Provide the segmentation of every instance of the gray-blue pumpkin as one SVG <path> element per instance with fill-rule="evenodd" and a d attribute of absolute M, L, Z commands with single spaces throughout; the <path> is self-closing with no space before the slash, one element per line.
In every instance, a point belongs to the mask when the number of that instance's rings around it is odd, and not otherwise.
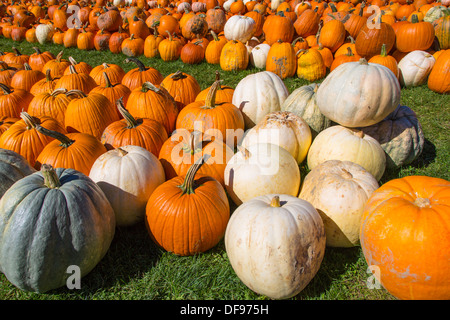
<path fill-rule="evenodd" d="M 37 171 L 32 167 L 30 165 L 23 156 L 13 151 L 1 148 L 0 149 L 0 199 L 6 191 L 17 181 L 26 176 Z"/>
<path fill-rule="evenodd" d="M 65 285 L 70 274 L 68 267 L 73 266 L 79 267 L 81 278 L 89 273 L 104 256 L 109 248 L 115 232 L 115 218 L 113 210 L 104 193 L 89 177 L 73 169 L 54 168 L 44 164 L 41 170 L 23 178 L 9 188 L 0 201 L 0 269 L 11 283 L 22 290 L 42 293 Z"/>

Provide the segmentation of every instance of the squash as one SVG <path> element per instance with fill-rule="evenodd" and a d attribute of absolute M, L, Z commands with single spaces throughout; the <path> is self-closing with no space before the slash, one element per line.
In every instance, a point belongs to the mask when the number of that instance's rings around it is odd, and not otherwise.
<path fill-rule="evenodd" d="M 379 181 L 383 175 L 386 167 L 386 155 L 379 142 L 372 137 L 360 130 L 348 128 L 339 125 L 335 125 L 324 130 L 317 135 L 310 147 L 307 157 L 307 163 L 310 170 L 314 169 L 318 165 L 328 160 L 332 160 L 351 161 L 360 165 L 368 171 Z"/>
<path fill-rule="evenodd" d="M 267 57 L 271 46 L 266 43 L 260 43 L 254 47 L 250 53 L 249 58 L 250 65 L 254 66 L 256 68 L 261 69 L 265 69 Z"/>
<path fill-rule="evenodd" d="M 388 181 L 375 191 L 367 201 L 363 215 L 360 232 L 361 247 L 368 265 L 379 268 L 379 272 L 374 273 L 376 278 L 386 290 L 399 299 L 408 300 L 415 299 L 450 300 L 449 282 L 450 252 L 447 247 L 450 240 L 450 217 L 448 209 L 450 205 L 450 182 L 444 179 L 424 176 L 406 176 Z"/>
<path fill-rule="evenodd" d="M 359 245 L 359 232 L 363 210 L 366 203 L 369 197 L 379 186 L 378 182 L 369 172 L 359 165 L 350 161 L 332 160 L 328 160 L 315 167 L 304 177 L 299 197 L 312 204 L 318 211 L 323 221 L 325 229 L 327 246 L 332 247 L 351 247 Z"/>
<path fill-rule="evenodd" d="M 24 177 L 37 171 L 26 161 L 24 157 L 17 153 L 13 151 L 1 148 L 0 149 L 0 199 L 6 191 L 16 182 Z"/>
<path fill-rule="evenodd" d="M 224 26 L 224 35 L 227 40 L 237 40 L 245 44 L 249 40 L 251 39 L 256 31 L 256 24 L 255 20 L 250 17 L 243 15 L 236 14 L 230 17 L 226 22 Z"/>
<path fill-rule="evenodd" d="M 165 174 L 162 166 L 157 157 L 147 150 L 141 147 L 132 145 L 127 145 L 109 151 L 99 156 L 92 166 L 89 175 L 92 180 L 98 184 L 108 199 L 114 211 L 117 226 L 130 226 L 142 221 L 145 216 L 145 208 L 148 200 L 153 191 L 161 184 L 165 181 Z"/>
<path fill-rule="evenodd" d="M 362 127 L 374 124 L 382 120 L 392 112 L 393 112 L 400 102 L 400 85 L 396 76 L 387 67 L 377 64 L 369 63 L 364 58 L 357 62 L 351 62 L 345 63 L 339 66 L 330 73 L 320 85 L 317 94 L 317 103 L 320 110 L 327 118 L 343 126 L 350 127 Z"/>
<path fill-rule="evenodd" d="M 146 226 L 152 240 L 165 250 L 181 256 L 193 255 L 204 252 L 216 246 L 223 237 L 230 215 L 230 208 L 226 192 L 219 182 L 211 177 L 196 174 L 204 162 L 205 155 L 192 165 L 185 176 L 178 176 L 163 183 L 154 190 L 146 206 Z"/>
<path fill-rule="evenodd" d="M 397 168 L 412 163 L 422 152 L 425 139 L 423 131 L 415 112 L 407 106 L 399 105 L 396 110 L 380 122 L 371 126 L 359 128 L 366 134 L 372 137 L 378 141 L 386 154 L 386 168 Z"/>
<path fill-rule="evenodd" d="M 450 49 L 446 49 L 438 58 L 434 66 L 429 75 L 427 84 L 429 89 L 435 92 L 442 94 L 446 94 L 450 93 L 450 73 L 444 70 L 449 70 L 450 62 Z"/>
<path fill-rule="evenodd" d="M 290 195 L 280 194 L 269 194 L 260 196 L 243 203 L 233 213 L 228 224 L 225 235 L 225 246 L 228 258 L 233 269 L 241 281 L 248 287 L 255 292 L 273 299 L 287 299 L 296 295 L 302 291 L 315 276 L 321 265 L 325 250 L 325 232 L 323 223 L 316 209 L 308 202 Z"/>
<path fill-rule="evenodd" d="M 291 112 L 287 111 L 278 111 L 267 114 L 263 120 L 247 132 L 243 140 L 241 145 L 246 148 L 253 143 L 271 143 L 279 145 L 289 151 L 299 164 L 305 159 L 312 141 L 312 135 L 309 126 L 302 118 Z"/>
<path fill-rule="evenodd" d="M 0 268 L 10 282 L 22 290 L 42 293 L 64 286 L 70 274 L 67 269 L 71 266 L 79 266 L 81 278 L 88 274 L 100 261 L 108 250 L 115 233 L 115 222 L 113 209 L 103 192 L 90 178 L 74 170 L 61 168 L 55 169 L 45 164 L 40 171 L 27 176 L 15 183 L 3 196 L 0 201 Z"/>
<path fill-rule="evenodd" d="M 407 87 L 412 87 L 419 86 L 426 83 L 429 75 L 434 66 L 436 61 L 434 57 L 429 52 L 418 50 L 414 50 L 416 51 L 409 52 L 406 56 L 402 58 L 398 64 L 400 75 L 399 79 L 402 86 Z"/>
<path fill-rule="evenodd" d="M 254 126 L 262 120 L 266 114 L 275 111 L 279 111 L 281 105 L 288 96 L 289 94 L 288 90 L 280 77 L 274 73 L 269 71 L 262 71 L 248 75 L 241 79 L 235 88 L 232 99 L 232 103 L 242 111 L 245 123 L 245 129 L 248 129 Z"/>
<path fill-rule="evenodd" d="M 257 143 L 251 145 L 247 148 L 242 148 L 231 157 L 226 166 L 224 173 L 224 180 L 227 192 L 235 204 L 239 205 L 248 200 L 261 195 L 275 193 L 297 196 L 299 191 L 301 180 L 300 170 L 296 160 L 287 150 L 277 145 L 270 143 Z"/>

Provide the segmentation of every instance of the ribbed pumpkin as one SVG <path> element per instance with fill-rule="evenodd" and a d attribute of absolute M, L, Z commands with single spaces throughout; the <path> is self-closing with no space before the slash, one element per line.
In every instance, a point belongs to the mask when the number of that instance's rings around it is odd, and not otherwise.
<path fill-rule="evenodd" d="M 386 52 L 386 47 L 384 43 L 383 45 L 380 54 L 374 56 L 367 61 L 370 63 L 377 63 L 381 65 L 383 65 L 390 69 L 398 79 L 400 76 L 400 69 L 399 71 L 397 60 Z"/>
<path fill-rule="evenodd" d="M 5 116 L 0 116 L 0 136 L 13 124 L 19 120 L 18 118 L 13 118 Z"/>
<path fill-rule="evenodd" d="M 74 169 L 86 175 L 88 175 L 93 164 L 98 157 L 107 151 L 104 145 L 96 138 L 90 134 L 82 133 L 71 133 L 65 134 L 55 131 L 46 129 L 41 126 L 37 126 L 37 130 L 43 135 L 52 139 L 41 152 L 36 160 L 36 166 L 39 167 L 45 164 L 49 164 L 56 168 L 69 168 Z"/>
<path fill-rule="evenodd" d="M 67 60 L 62 58 L 63 54 L 63 51 L 60 51 L 54 60 L 50 60 L 43 66 L 42 71 L 45 75 L 48 68 L 49 69 L 51 73 L 52 74 L 50 74 L 52 78 L 59 78 L 63 76 L 64 72 L 69 65 L 70 67 L 70 62 Z"/>
<path fill-rule="evenodd" d="M 448 247 L 450 236 L 449 224 L 450 186 L 449 181 L 439 178 L 423 176 L 407 176 L 388 181 L 373 193 L 366 203 L 360 230 L 361 247 L 368 265 L 379 267 L 379 272 L 374 273 L 377 279 L 385 289 L 398 299 L 409 300 L 415 299 L 420 300 L 428 299 L 443 300 L 450 299 L 449 283 L 450 279 L 447 271 L 450 267 L 450 259 Z"/>
<path fill-rule="evenodd" d="M 158 85 L 154 85 L 149 82 L 144 82 L 141 86 L 134 89 L 131 93 L 126 104 L 126 108 L 133 117 L 138 118 L 147 118 L 155 120 L 162 123 L 168 135 L 171 135 L 175 127 L 178 114 L 178 109 L 175 101 L 165 88 Z"/>
<path fill-rule="evenodd" d="M 161 73 L 156 69 L 152 67 L 148 67 L 144 65 L 141 61 L 134 57 L 130 57 L 125 60 L 126 63 L 134 62 L 138 67 L 130 70 L 123 76 L 122 80 L 122 84 L 128 87 L 132 91 L 137 88 L 139 88 L 146 82 L 150 82 L 155 85 L 159 85 L 164 79 Z"/>
<path fill-rule="evenodd" d="M 279 40 L 272 44 L 267 55 L 266 65 L 265 70 L 273 72 L 276 74 L 282 79 L 292 77 L 296 74 L 297 68 L 297 59 L 295 50 L 291 43 L 285 42 Z"/>
<path fill-rule="evenodd" d="M 128 98 L 132 91 L 126 86 L 119 82 L 113 83 L 110 81 L 109 77 L 106 72 L 103 72 L 104 80 L 105 85 L 99 85 L 95 87 L 90 91 L 93 93 L 99 93 L 106 97 L 110 101 L 112 105 L 115 105 L 118 99 L 122 99 L 123 103 L 126 105 Z M 120 114 L 119 115 L 120 118 Z"/>
<path fill-rule="evenodd" d="M 41 71 L 37 70 L 33 70 L 29 64 L 25 62 L 24 69 L 16 72 L 12 77 L 10 85 L 15 89 L 21 89 L 29 92 L 32 86 L 37 82 L 46 77 Z"/>
<path fill-rule="evenodd" d="M 69 55 L 68 60 L 73 67 L 77 73 L 81 73 L 90 74 L 93 68 L 91 65 L 84 61 L 76 61 L 71 55 L 70 57 Z M 70 66 L 68 66 L 64 71 L 64 75 L 68 75 L 72 73 Z"/>
<path fill-rule="evenodd" d="M 176 177 L 161 184 L 152 194 L 146 206 L 146 225 L 150 236 L 154 242 L 164 249 L 177 255 L 184 256 L 192 255 L 207 251 L 217 245 L 224 235 L 230 215 L 230 207 L 226 193 L 221 184 L 213 178 L 197 174 L 203 162 L 203 157 L 192 165 L 185 176 Z"/>
<path fill-rule="evenodd" d="M 45 78 L 42 79 L 33 84 L 33 85 L 30 89 L 30 93 L 34 96 L 35 96 L 41 93 L 47 92 L 51 92 L 56 89 L 56 83 L 58 79 L 54 78 L 51 77 L 51 71 L 47 68 Z"/>
<path fill-rule="evenodd" d="M 271 45 L 279 40 L 290 43 L 294 40 L 294 36 L 295 30 L 293 22 L 289 18 L 285 16 L 283 12 L 279 12 L 273 15 L 269 15 L 265 20 L 263 27 L 263 31 L 265 35 L 266 40 L 269 45 Z"/>
<path fill-rule="evenodd" d="M 374 56 L 379 54 L 384 43 L 386 47 L 386 52 L 390 52 L 395 45 L 396 37 L 394 30 L 391 25 L 384 22 L 378 21 L 379 27 L 378 26 L 375 28 L 371 25 L 366 24 L 364 27 L 362 27 L 355 40 L 355 44 L 356 52 L 361 56 L 367 59 L 367 60 Z"/>
<path fill-rule="evenodd" d="M 16 122 L 4 133 L 0 136 L 0 148 L 11 150 L 16 152 L 24 157 L 28 161 L 31 166 L 35 166 L 37 158 L 46 145 L 52 141 L 53 139 L 42 134 L 36 129 L 38 125 L 48 129 L 64 133 L 66 132 L 63 126 L 58 122 L 55 119 L 45 116 L 39 118 L 30 116 L 27 112 L 21 112 L 20 117 L 22 119 Z"/>
<path fill-rule="evenodd" d="M 440 18 L 438 22 L 437 20 L 435 25 L 434 23 L 434 27 L 436 38 L 438 39 L 439 45 L 441 50 L 445 50 L 450 49 L 450 15 L 447 15 L 447 16 Z"/>
<path fill-rule="evenodd" d="M 181 110 L 187 105 L 195 101 L 195 99 L 200 92 L 201 92 L 201 88 L 196 78 L 189 74 L 180 71 L 167 75 L 161 83 L 161 86 L 165 88 L 174 99 L 177 103 L 178 109 Z"/>
<path fill-rule="evenodd" d="M 119 120 L 119 117 L 114 105 L 103 95 L 95 92 L 87 94 L 79 90 L 73 90 L 66 92 L 66 95 L 73 97 L 67 106 L 65 114 L 65 118 L 64 122 L 66 130 L 70 133 L 77 132 L 81 132 L 89 134 L 99 139 L 100 139 L 105 128 L 113 122 Z"/>
<path fill-rule="evenodd" d="M 33 173 L 36 171 L 28 162 L 24 157 L 17 153 L 13 151 L 5 149 L 0 148 L 0 200 L 4 193 L 16 182 L 24 177 Z"/>
<path fill-rule="evenodd" d="M 297 75 L 299 78 L 307 80 L 313 82 L 321 79 L 326 76 L 326 67 L 322 56 L 317 49 L 311 49 L 304 50 L 300 50 L 297 53 Z"/>
<path fill-rule="evenodd" d="M 70 101 L 71 97 L 66 95 L 67 89 L 62 88 L 51 91 L 45 92 L 38 94 L 32 99 L 30 103 L 27 111 L 31 116 L 38 117 L 46 116 L 51 117 L 58 121 L 62 125 L 64 126 L 65 118 L 65 112 Z"/>
<path fill-rule="evenodd" d="M 19 181 L 5 193 L 0 202 L 0 268 L 10 282 L 22 290 L 42 293 L 66 285 L 69 275 L 68 268 L 74 265 L 79 267 L 81 278 L 89 273 L 105 255 L 113 239 L 115 230 L 115 222 L 113 209 L 98 185 L 85 175 L 70 169 L 54 169 L 46 165 L 41 171 L 27 176 Z"/>
<path fill-rule="evenodd" d="M 336 57 L 333 61 L 330 67 L 330 72 L 331 72 L 339 66 L 344 63 L 350 62 L 354 62 L 359 61 L 362 57 L 359 55 L 353 52 L 351 48 L 349 47 L 347 48 L 347 52 L 346 54 L 342 54 Z"/>
<path fill-rule="evenodd" d="M 26 91 L 21 89 L 12 89 L 0 82 L 0 90 L 1 88 L 0 97 L 0 116 L 6 116 L 15 118 L 19 118 L 20 112 L 27 110 L 30 102 L 33 98 L 33 95 Z"/>
<path fill-rule="evenodd" d="M 324 24 L 319 34 L 318 42 L 324 46 L 330 49 L 333 53 L 345 42 L 346 32 L 344 24 L 342 21 L 333 19 L 328 22 L 324 23 Z"/>
<path fill-rule="evenodd" d="M 124 107 L 124 104 L 121 100 L 117 100 L 117 108 L 123 119 L 114 122 L 107 126 L 104 131 L 101 138 L 101 142 L 109 149 L 123 147 L 121 146 L 134 145 L 139 146 L 149 151 L 154 155 L 158 156 L 163 143 L 168 139 L 168 135 L 163 125 L 159 122 L 155 120 L 146 118 L 139 118 L 135 119 Z"/>
<path fill-rule="evenodd" d="M 28 63 L 33 70 L 43 71 L 42 70 L 42 69 L 46 62 L 47 62 L 56 58 L 55 57 L 50 51 L 46 51 L 42 52 L 38 47 L 32 47 L 35 51 L 35 53 L 31 54 L 29 58 Z"/>
<path fill-rule="evenodd" d="M 220 85 L 220 80 L 214 82 L 210 89 L 206 98 L 204 101 L 196 101 L 189 104 L 182 109 L 177 117 L 176 126 L 177 129 L 185 129 L 189 131 L 199 130 L 208 136 L 212 136 L 224 142 L 233 148 L 239 143 L 243 136 L 244 132 L 244 119 L 240 110 L 233 103 L 226 103 L 216 104 L 215 97 L 217 90 Z M 230 137 L 230 132 L 233 135 Z"/>
<path fill-rule="evenodd" d="M 179 40 L 174 38 L 171 33 L 167 31 L 168 35 L 168 37 L 161 41 L 158 46 L 158 51 L 160 56 L 163 61 L 175 61 L 175 60 L 179 59 L 183 45 L 182 44 Z"/>
<path fill-rule="evenodd" d="M 220 59 L 219 63 L 222 70 L 229 71 L 235 71 L 244 70 L 247 68 L 249 61 L 249 54 L 247 49 L 243 43 L 237 40 L 229 40 L 223 47 L 221 52 Z"/>
<path fill-rule="evenodd" d="M 450 73 L 448 72 L 450 65 L 450 49 L 446 49 L 437 59 L 435 64 L 428 77 L 428 88 L 433 91 L 438 93 L 445 94 L 450 93 Z"/>
<path fill-rule="evenodd" d="M 408 23 L 401 25 L 396 33 L 396 42 L 395 44 L 398 51 L 405 52 L 411 52 L 417 50 L 427 50 L 433 43 L 435 36 L 433 25 L 431 23 L 423 21 L 419 21 L 416 15 L 413 15 L 412 23 Z"/>
<path fill-rule="evenodd" d="M 70 64 L 70 73 L 62 75 L 56 82 L 55 86 L 58 88 L 64 88 L 69 91 L 73 90 L 77 90 L 81 91 L 87 95 L 93 88 L 97 86 L 97 84 L 92 77 L 89 76 L 89 74 L 81 72 L 77 72 L 74 66 Z"/>
<path fill-rule="evenodd" d="M 1 83 L 9 87 L 10 87 L 11 81 L 13 76 L 18 70 L 17 68 L 10 66 L 6 63 L 3 61 L 1 61 L 0 64 L 0 83 Z"/>
<path fill-rule="evenodd" d="M 217 104 L 225 102 L 232 102 L 232 100 L 234 92 L 234 88 L 231 88 L 233 87 L 226 85 L 222 84 L 217 88 L 215 100 Z M 209 87 L 204 89 L 196 96 L 195 101 L 204 101 L 206 98 L 211 87 L 212 86 Z M 221 80 L 220 77 L 220 72 L 216 70 L 215 75 L 215 81 Z"/>
<path fill-rule="evenodd" d="M 222 50 L 224 46 L 227 42 L 227 39 L 223 36 L 219 36 L 215 33 L 212 30 L 211 33 L 213 38 L 208 44 L 205 50 L 205 59 L 207 63 L 214 64 L 219 64 L 220 62 L 220 55 Z"/>
<path fill-rule="evenodd" d="M 93 67 L 89 74 L 99 86 L 106 84 L 106 79 L 102 73 L 107 73 L 108 78 L 112 84 L 119 83 L 123 80 L 122 79 L 126 73 L 120 65 L 105 63 L 105 62 L 97 66 Z"/>

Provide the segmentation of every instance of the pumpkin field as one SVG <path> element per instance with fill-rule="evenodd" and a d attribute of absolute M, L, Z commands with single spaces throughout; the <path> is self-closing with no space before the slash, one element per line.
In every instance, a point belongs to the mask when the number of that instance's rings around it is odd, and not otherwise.
<path fill-rule="evenodd" d="M 450 300 L 450 171 L 450 0 L 178 0 L 2 0 L 0 6 L 0 300 L 401 300 Z"/>

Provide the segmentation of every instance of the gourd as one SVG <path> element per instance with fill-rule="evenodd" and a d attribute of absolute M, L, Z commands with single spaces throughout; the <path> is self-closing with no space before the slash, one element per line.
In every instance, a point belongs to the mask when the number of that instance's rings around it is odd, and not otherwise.
<path fill-rule="evenodd" d="M 235 204 L 239 205 L 248 200 L 261 195 L 274 193 L 285 194 L 296 196 L 298 195 L 301 179 L 300 170 L 294 157 L 285 149 L 277 145 L 270 143 L 257 143 L 251 145 L 247 148 L 240 148 L 228 162 L 224 172 L 224 180 L 227 192 Z"/>
<path fill-rule="evenodd" d="M 11 283 L 22 290 L 42 293 L 64 286 L 71 273 L 67 272 L 70 266 L 80 267 L 80 276 L 84 277 L 97 265 L 107 252 L 115 234 L 115 222 L 113 209 L 103 192 L 90 178 L 75 170 L 60 168 L 54 169 L 48 165 L 43 165 L 41 170 L 25 177 L 13 185 L 3 196 L 0 201 L 0 269 Z"/>
<path fill-rule="evenodd" d="M 131 145 L 127 145 L 109 151 L 98 157 L 92 166 L 89 175 L 92 180 L 98 184 L 108 199 L 114 211 L 117 226 L 130 226 L 142 221 L 145 215 L 145 208 L 148 200 L 153 191 L 161 184 L 165 181 L 164 169 L 156 156 L 149 151 L 139 146 Z"/>
<path fill-rule="evenodd" d="M 372 193 L 365 206 L 360 231 L 361 247 L 368 265 L 380 268 L 374 275 L 386 290 L 399 299 L 416 299 L 449 300 L 450 296 L 449 284 L 450 252 L 447 248 L 450 237 L 450 215 L 448 209 L 450 205 L 450 182 L 444 179 L 424 176 L 407 176 L 388 181 Z"/>
<path fill-rule="evenodd" d="M 311 203 L 318 211 L 324 223 L 327 246 L 334 247 L 351 247 L 359 245 L 359 230 L 364 206 L 372 192 L 378 189 L 379 185 L 376 179 L 369 172 L 359 165 L 350 161 L 332 160 L 328 160 L 315 167 L 304 177 L 299 197 Z"/>
<path fill-rule="evenodd" d="M 294 296 L 303 290 L 314 277 L 319 269 L 322 262 L 325 250 L 325 232 L 322 220 L 316 209 L 308 202 L 291 195 L 279 194 L 269 194 L 260 196 L 243 203 L 233 213 L 228 224 L 225 235 L 225 246 L 228 258 L 233 269 L 241 281 L 252 290 L 259 294 L 264 295 L 272 299 L 286 299 Z"/>

